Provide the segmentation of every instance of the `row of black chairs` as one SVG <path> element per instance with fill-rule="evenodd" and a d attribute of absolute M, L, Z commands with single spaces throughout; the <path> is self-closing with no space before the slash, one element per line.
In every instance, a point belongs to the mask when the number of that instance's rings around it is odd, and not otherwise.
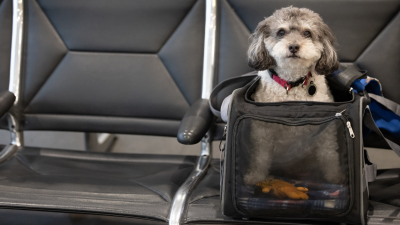
<path fill-rule="evenodd" d="M 219 198 L 219 160 L 210 160 L 211 141 L 221 139 L 223 123 L 213 118 L 208 108 L 208 96 L 213 86 L 225 79 L 252 71 L 247 65 L 246 55 L 250 34 L 261 20 L 277 9 L 291 5 L 310 8 L 319 14 L 335 33 L 340 44 L 338 53 L 342 62 L 354 62 L 361 68 L 369 71 L 369 75 L 380 80 L 384 88 L 384 96 L 396 102 L 400 102 L 400 57 L 398 53 L 400 32 L 400 0 L 341 1 L 291 0 L 115 0 L 0 0 L 0 93 L 0 112 L 8 113 L 0 120 L 0 128 L 11 130 L 11 144 L 5 147 L 0 156 L 0 207 L 7 208 L 99 214 L 137 217 L 175 224 L 203 222 L 224 223 L 250 223 L 248 221 L 227 217 L 221 214 Z M 184 144 L 202 143 L 200 156 L 129 154 L 117 154 L 23 147 L 23 130 L 45 130 L 133 134 L 176 137 Z M 372 197 L 369 224 L 376 224 L 386 220 L 400 221 L 398 200 L 400 196 L 381 199 L 380 191 L 398 185 L 399 171 L 382 171 L 385 176 L 378 177 Z M 369 147 L 387 148 L 378 138 L 372 137 L 365 142 Z M 170 151 L 166 145 L 161 151 Z M 271 223 L 271 221 L 257 221 L 261 223 Z"/>

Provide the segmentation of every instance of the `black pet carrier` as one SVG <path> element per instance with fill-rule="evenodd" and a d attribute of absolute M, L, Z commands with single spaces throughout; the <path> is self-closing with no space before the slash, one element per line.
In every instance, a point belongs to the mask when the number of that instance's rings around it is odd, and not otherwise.
<path fill-rule="evenodd" d="M 220 116 L 218 102 L 225 97 L 217 94 L 230 93 L 227 124 L 224 133 L 226 140 L 221 159 L 221 203 L 223 215 L 241 219 L 310 220 L 364 224 L 368 207 L 368 181 L 372 181 L 377 168 L 364 158 L 366 153 L 363 147 L 363 119 L 370 100 L 367 92 L 354 93 L 349 86 L 353 81 L 364 76 L 366 72 L 358 71 L 353 65 L 341 65 L 342 70 L 338 76 L 327 77 L 332 92 L 335 97 L 335 102 L 294 101 L 263 103 L 253 101 L 251 96 L 260 80 L 256 72 L 227 80 L 218 85 L 211 94 L 211 108 L 216 115 Z"/>

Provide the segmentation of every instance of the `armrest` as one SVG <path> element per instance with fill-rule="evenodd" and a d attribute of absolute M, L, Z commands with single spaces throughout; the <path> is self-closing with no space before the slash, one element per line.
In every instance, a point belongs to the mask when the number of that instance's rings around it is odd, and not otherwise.
<path fill-rule="evenodd" d="M 201 99 L 196 101 L 186 113 L 181 121 L 177 136 L 178 141 L 183 144 L 194 144 L 198 143 L 202 139 L 209 129 L 213 121 L 214 117 L 210 109 L 209 100 L 205 99 Z"/>
<path fill-rule="evenodd" d="M 6 113 L 7 113 L 10 108 L 12 107 L 14 102 L 16 98 L 14 94 L 8 91 L 5 91 L 0 93 L 0 117 L 1 117 Z"/>

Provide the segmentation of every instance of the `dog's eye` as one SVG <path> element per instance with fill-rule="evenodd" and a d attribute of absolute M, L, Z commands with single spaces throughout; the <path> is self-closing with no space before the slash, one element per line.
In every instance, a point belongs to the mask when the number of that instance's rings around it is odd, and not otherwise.
<path fill-rule="evenodd" d="M 309 31 L 305 31 L 304 34 L 305 37 L 311 37 L 311 33 Z"/>
<path fill-rule="evenodd" d="M 285 35 L 285 31 L 282 29 L 278 31 L 277 35 L 280 37 L 281 37 Z"/>

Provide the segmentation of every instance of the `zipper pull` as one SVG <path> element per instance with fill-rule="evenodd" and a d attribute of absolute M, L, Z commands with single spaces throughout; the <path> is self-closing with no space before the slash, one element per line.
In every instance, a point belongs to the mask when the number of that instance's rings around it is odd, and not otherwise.
<path fill-rule="evenodd" d="M 341 113 L 336 113 L 335 116 L 338 117 L 343 117 L 346 121 L 346 125 L 349 131 L 350 135 L 351 138 L 355 138 L 355 135 L 351 125 L 350 121 L 346 120 L 348 119 L 346 118 L 341 114 L 345 111 L 346 111 L 346 109 L 340 112 Z"/>
<path fill-rule="evenodd" d="M 335 114 L 336 117 L 341 117 L 343 112 L 347 110 L 346 109 L 340 112 Z M 347 122 L 347 119 L 346 120 Z"/>
<path fill-rule="evenodd" d="M 225 138 L 227 130 L 227 125 L 224 126 L 223 137 Z"/>
<path fill-rule="evenodd" d="M 222 146 L 222 141 L 224 140 L 221 140 L 219 146 L 220 151 L 223 152 L 225 149 L 225 144 L 226 144 L 225 142 Z M 227 125 L 224 126 L 223 138 L 225 138 L 226 137 Z"/>
<path fill-rule="evenodd" d="M 355 138 L 355 135 L 351 126 L 351 125 L 350 121 L 347 121 L 346 125 L 347 125 L 350 135 L 351 138 Z"/>

